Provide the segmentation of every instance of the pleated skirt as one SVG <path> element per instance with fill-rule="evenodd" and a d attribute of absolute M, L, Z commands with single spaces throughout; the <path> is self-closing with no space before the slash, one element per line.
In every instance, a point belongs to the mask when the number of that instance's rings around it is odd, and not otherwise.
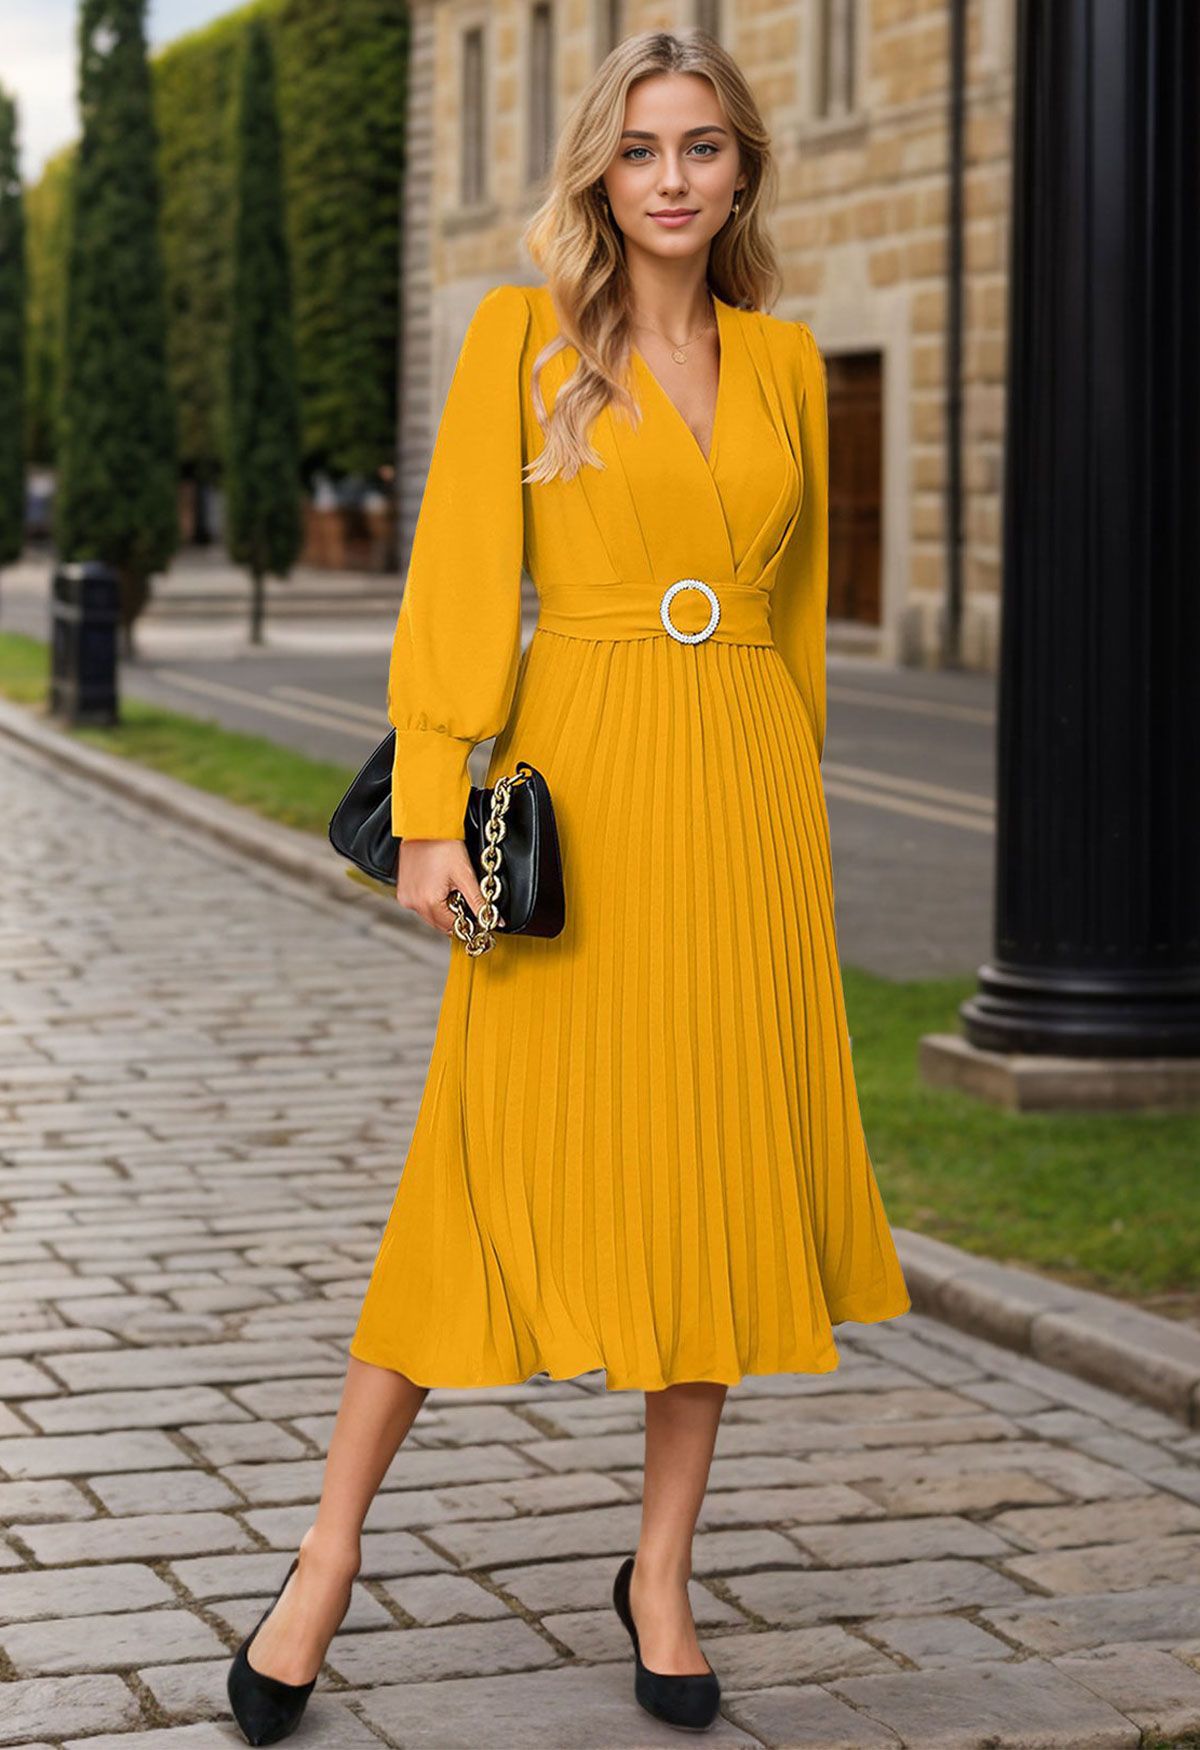
<path fill-rule="evenodd" d="M 538 628 L 522 654 L 512 712 L 490 755 L 487 782 L 525 758 L 546 776 L 556 810 L 566 889 L 567 927 L 554 939 L 499 935 L 493 951 L 473 959 L 453 943 L 422 1100 L 349 1351 L 425 1385 L 469 1387 L 604 1370 L 607 1389 L 659 1389 L 682 1380 L 735 1383 L 748 1373 L 824 1373 L 839 1366 L 834 1324 L 892 1318 L 911 1306 L 871 1162 L 858 1104 L 836 944 L 828 821 L 815 742 L 804 702 L 776 646 L 664 638 L 585 639 Z"/>

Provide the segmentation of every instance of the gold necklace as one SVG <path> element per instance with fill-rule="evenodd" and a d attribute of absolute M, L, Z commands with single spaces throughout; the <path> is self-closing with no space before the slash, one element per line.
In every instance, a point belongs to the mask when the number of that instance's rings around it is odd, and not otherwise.
<path fill-rule="evenodd" d="M 687 354 L 683 349 L 700 336 L 715 327 L 715 322 L 710 319 L 704 326 L 691 335 L 685 338 L 684 342 L 677 345 L 666 334 L 647 323 L 635 323 L 633 327 L 648 329 L 667 341 L 671 349 L 671 356 L 675 363 L 683 364 L 687 362 Z"/>

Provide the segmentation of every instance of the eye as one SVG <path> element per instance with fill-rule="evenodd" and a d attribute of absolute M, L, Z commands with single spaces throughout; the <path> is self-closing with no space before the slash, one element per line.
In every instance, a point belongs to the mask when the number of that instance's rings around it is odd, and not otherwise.
<path fill-rule="evenodd" d="M 699 148 L 704 156 L 712 156 L 719 155 L 719 148 L 715 142 L 705 141 L 698 141 L 689 149 L 694 152 Z M 624 151 L 621 155 L 624 159 L 637 162 L 644 162 L 641 158 L 633 158 L 635 153 L 649 153 L 650 149 L 644 146 L 635 146 Z"/>

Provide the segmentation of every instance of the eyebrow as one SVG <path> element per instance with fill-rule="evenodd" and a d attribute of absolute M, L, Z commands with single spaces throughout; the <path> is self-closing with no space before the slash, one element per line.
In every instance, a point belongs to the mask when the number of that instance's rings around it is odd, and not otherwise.
<path fill-rule="evenodd" d="M 683 138 L 704 133 L 716 132 L 727 135 L 727 130 L 718 123 L 698 125 L 684 130 Z M 654 132 L 643 130 L 624 129 L 620 138 L 630 138 L 646 140 L 656 140 L 660 137 Z"/>

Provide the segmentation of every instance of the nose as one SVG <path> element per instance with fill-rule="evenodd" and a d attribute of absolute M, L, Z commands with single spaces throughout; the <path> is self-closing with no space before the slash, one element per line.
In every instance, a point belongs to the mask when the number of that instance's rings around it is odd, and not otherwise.
<path fill-rule="evenodd" d="M 668 165 L 660 182 L 660 191 L 665 198 L 680 196 L 686 188 L 686 178 L 682 170 L 676 171 L 673 166 Z"/>

